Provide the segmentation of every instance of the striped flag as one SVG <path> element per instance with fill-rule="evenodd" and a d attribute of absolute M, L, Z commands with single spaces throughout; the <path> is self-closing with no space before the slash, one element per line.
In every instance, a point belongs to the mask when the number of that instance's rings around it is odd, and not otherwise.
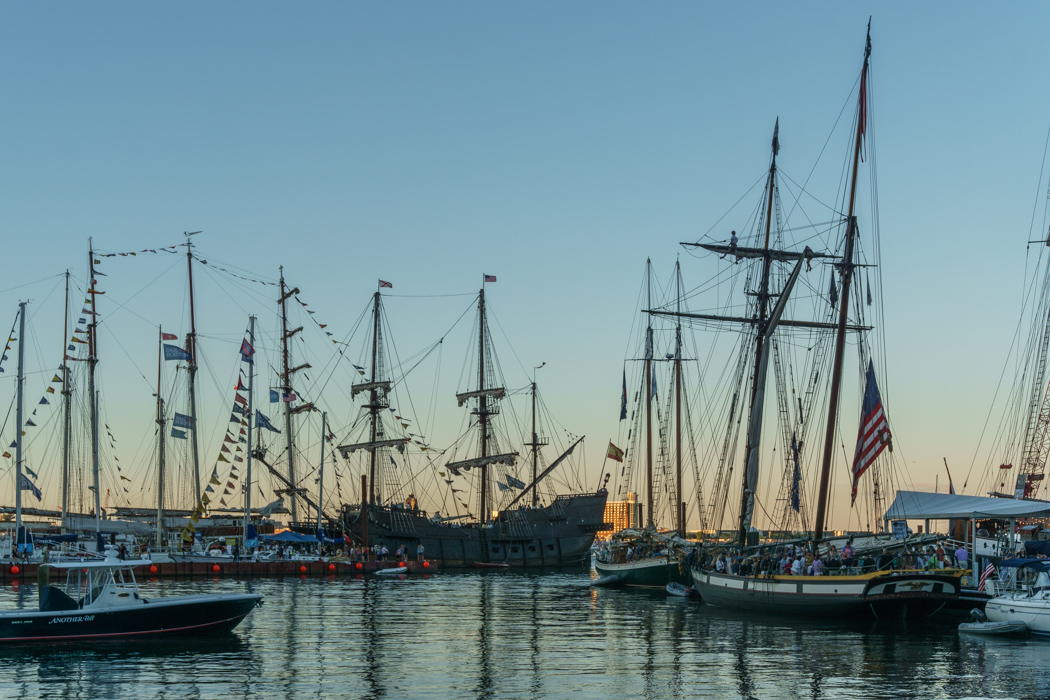
<path fill-rule="evenodd" d="M 891 435 L 885 412 L 882 405 L 873 367 L 873 363 L 869 360 L 865 390 L 862 408 L 862 416 L 852 471 L 853 477 L 851 504 L 855 501 L 857 493 L 857 485 L 861 476 L 881 452 L 890 443 Z"/>
<path fill-rule="evenodd" d="M 624 459 L 624 451 L 616 447 L 610 440 L 607 452 L 606 458 L 614 460 L 622 463 Z"/>
<path fill-rule="evenodd" d="M 981 574 L 979 580 L 978 591 L 985 591 L 986 583 L 995 571 L 994 565 L 990 562 L 989 562 Z"/>

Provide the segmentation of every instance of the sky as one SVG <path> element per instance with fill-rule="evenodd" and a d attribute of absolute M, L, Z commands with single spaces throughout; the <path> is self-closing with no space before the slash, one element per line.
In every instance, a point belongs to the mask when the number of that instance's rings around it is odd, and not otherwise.
<path fill-rule="evenodd" d="M 664 281 L 680 255 L 687 288 L 712 274 L 678 245 L 740 226 L 747 207 L 721 219 L 768 168 L 770 134 L 779 117 L 782 169 L 802 183 L 828 144 L 808 190 L 823 201 L 836 200 L 867 24 L 871 16 L 873 120 L 883 249 L 887 363 L 883 390 L 912 487 L 944 489 L 943 458 L 953 467 L 957 490 L 985 468 L 974 457 L 1020 312 L 1033 210 L 1038 239 L 1047 192 L 1043 163 L 1050 113 L 1044 73 L 1050 54 L 1044 35 L 1050 8 L 1036 3 L 990 6 L 977 3 L 662 3 L 654 6 L 625 3 L 228 3 L 44 5 L 0 3 L 0 215 L 7 265 L 0 288 L 0 324 L 27 298 L 38 343 L 28 393 L 43 391 L 61 324 L 60 276 L 67 268 L 83 282 L 88 238 L 105 253 L 178 245 L 191 230 L 201 257 L 271 282 L 283 273 L 338 338 L 348 335 L 382 278 L 394 283 L 385 307 L 400 354 L 408 357 L 431 346 L 469 306 L 484 273 L 499 276 L 486 295 L 511 350 L 500 357 L 509 385 L 523 387 L 534 365 L 546 404 L 570 432 L 587 436 L 588 481 L 597 481 L 607 440 L 617 436 L 621 379 L 647 257 Z M 145 479 L 156 366 L 156 323 L 186 332 L 186 284 L 174 258 L 105 259 L 108 305 L 100 366 L 108 422 L 136 479 Z M 213 346 L 215 397 L 236 377 L 236 360 L 220 359 L 222 347 L 236 345 L 252 312 L 273 332 L 273 289 L 211 275 L 198 277 L 198 328 Z M 461 360 L 450 360 L 437 413 L 463 418 L 453 402 Z M 842 432 L 852 433 L 858 405 L 845 403 Z M 0 386 L 4 403 L 14 394 L 10 364 Z M 427 437 L 437 443 L 452 441 L 455 427 Z M 458 345 L 441 351 L 461 358 L 468 327 Z M 832 520 L 845 526 L 844 508 Z"/>

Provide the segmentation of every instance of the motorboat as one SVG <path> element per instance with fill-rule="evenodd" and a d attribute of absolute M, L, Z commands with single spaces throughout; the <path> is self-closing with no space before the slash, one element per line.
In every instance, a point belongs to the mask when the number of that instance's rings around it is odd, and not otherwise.
<path fill-rule="evenodd" d="M 263 600 L 260 594 L 205 594 L 147 599 L 141 596 L 134 575 L 134 568 L 152 564 L 148 559 L 120 560 L 112 547 L 107 547 L 104 559 L 84 562 L 59 562 L 42 567 L 50 578 L 52 572 L 65 575 L 64 588 L 41 582 L 38 609 L 0 612 L 0 643 L 51 642 L 131 638 L 223 632 L 233 629 Z"/>
<path fill-rule="evenodd" d="M 1010 622 L 1022 622 L 1033 635 L 1050 636 L 1050 559 L 1010 559 L 1000 563 L 1000 572 L 1004 569 L 1016 569 L 1018 579 L 1034 575 L 1034 581 L 1029 584 L 1022 583 L 1017 590 L 1006 592 L 993 598 L 986 603 L 984 613 L 988 621 L 993 623 Z"/>

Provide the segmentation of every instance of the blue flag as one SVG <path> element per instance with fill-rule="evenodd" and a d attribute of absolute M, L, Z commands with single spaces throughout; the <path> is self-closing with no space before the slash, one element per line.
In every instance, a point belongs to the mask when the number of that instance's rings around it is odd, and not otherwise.
<path fill-rule="evenodd" d="M 26 475 L 22 474 L 20 483 L 21 485 L 21 490 L 27 490 L 31 491 L 38 501 L 42 500 L 42 493 L 30 479 Z"/>
<path fill-rule="evenodd" d="M 500 491 L 505 491 L 510 489 L 510 487 L 498 481 L 496 486 L 498 486 Z"/>
<path fill-rule="evenodd" d="M 521 489 L 525 488 L 525 483 L 513 477 L 507 476 L 506 479 L 508 485 L 514 488 Z"/>
<path fill-rule="evenodd" d="M 193 419 L 189 416 L 175 412 L 172 425 L 179 428 L 193 429 Z"/>
<path fill-rule="evenodd" d="M 179 430 L 175 428 L 172 428 L 171 437 L 181 439 L 186 439 L 186 432 L 182 430 Z"/>
<path fill-rule="evenodd" d="M 163 344 L 164 360 L 192 360 L 192 357 L 190 353 L 177 346 L 167 344 Z"/>
<path fill-rule="evenodd" d="M 280 401 L 280 397 L 279 392 L 273 389 L 269 389 L 269 403 L 277 403 Z"/>
<path fill-rule="evenodd" d="M 256 528 L 250 523 L 245 534 L 245 545 L 249 548 L 254 548 L 258 546 L 258 536 Z"/>
<path fill-rule="evenodd" d="M 232 407 L 232 411 L 234 414 L 247 415 L 247 410 L 239 404 L 235 402 Z"/>
<path fill-rule="evenodd" d="M 257 410 L 255 414 L 255 425 L 259 428 L 264 428 L 274 432 L 280 433 L 281 431 L 272 426 L 269 419 L 260 411 Z"/>

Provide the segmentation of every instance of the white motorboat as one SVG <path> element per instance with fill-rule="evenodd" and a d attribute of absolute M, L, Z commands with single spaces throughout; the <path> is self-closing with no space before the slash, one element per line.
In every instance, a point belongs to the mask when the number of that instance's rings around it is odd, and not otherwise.
<path fill-rule="evenodd" d="M 1050 559 L 1015 559 L 1002 562 L 1000 568 L 1016 568 L 1020 576 L 1024 572 L 1035 572 L 1035 578 L 1031 585 L 1024 586 L 1020 589 L 1000 595 L 988 601 L 985 607 L 985 615 L 988 621 L 993 623 L 1022 622 L 1033 635 L 1050 636 Z"/>

